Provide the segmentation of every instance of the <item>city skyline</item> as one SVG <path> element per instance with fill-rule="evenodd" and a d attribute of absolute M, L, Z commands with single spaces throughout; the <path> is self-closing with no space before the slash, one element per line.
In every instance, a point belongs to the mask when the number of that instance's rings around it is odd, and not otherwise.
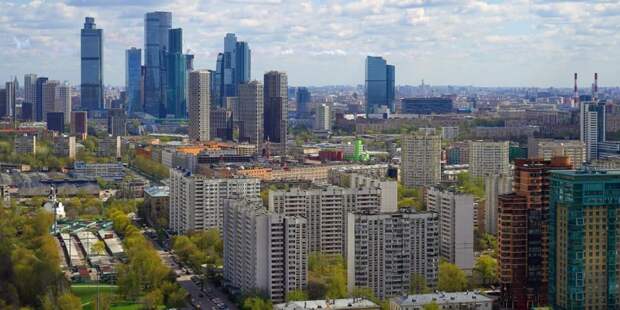
<path fill-rule="evenodd" d="M 304 1 L 252 0 L 193 2 L 179 1 L 168 4 L 163 1 L 99 1 L 69 0 L 52 2 L 3 2 L 5 9 L 0 15 L 0 57 L 5 60 L 0 65 L 1 78 L 5 80 L 30 72 L 79 85 L 79 31 L 86 16 L 95 17 L 98 28 L 104 29 L 104 84 L 117 86 L 124 85 L 124 51 L 131 47 L 143 47 L 144 14 L 155 10 L 172 12 L 174 26 L 184 28 L 184 47 L 196 56 L 195 69 L 215 69 L 216 59 L 226 32 L 235 33 L 250 44 L 253 54 L 252 79 L 260 80 L 264 73 L 271 70 L 287 72 L 291 86 L 360 85 L 364 83 L 364 60 L 367 55 L 381 56 L 396 67 L 396 85 L 418 85 L 422 79 L 433 85 L 522 86 L 571 86 L 570 74 L 576 71 L 587 77 L 595 71 L 601 73 L 601 86 L 620 85 L 620 69 L 616 69 L 614 53 L 620 42 L 615 26 L 620 19 L 620 3 L 590 3 L 583 1 L 514 1 L 510 3 L 495 1 L 357 1 Z"/>

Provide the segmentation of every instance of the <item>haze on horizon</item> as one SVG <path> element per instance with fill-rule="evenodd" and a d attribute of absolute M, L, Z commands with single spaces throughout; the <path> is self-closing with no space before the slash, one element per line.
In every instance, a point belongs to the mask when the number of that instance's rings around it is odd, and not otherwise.
<path fill-rule="evenodd" d="M 288 73 L 290 85 L 363 85 L 365 55 L 380 55 L 396 66 L 396 85 L 418 85 L 423 78 L 428 85 L 447 85 L 568 87 L 572 85 L 572 72 L 580 72 L 580 87 L 589 87 L 592 73 L 599 72 L 601 86 L 620 86 L 620 69 L 618 64 L 620 45 L 620 1 L 605 1 L 517 0 L 513 1 L 443 0 L 363 0 L 359 1 L 329 0 L 173 0 L 72 0 L 46 1 L 0 0 L 0 81 L 5 81 L 16 75 L 21 82 L 25 73 L 34 73 L 79 85 L 80 65 L 80 30 L 87 15 L 95 17 L 97 27 L 104 29 L 104 81 L 106 85 L 124 85 L 124 50 L 132 46 L 143 48 L 143 19 L 146 12 L 161 10 L 173 12 L 173 28 L 184 28 L 184 49 L 195 53 L 195 69 L 214 69 L 217 53 L 223 49 L 223 37 L 228 32 L 234 32 L 240 40 L 247 41 L 252 49 L 252 79 L 262 79 L 262 74 L 269 70 L 282 70 Z"/>

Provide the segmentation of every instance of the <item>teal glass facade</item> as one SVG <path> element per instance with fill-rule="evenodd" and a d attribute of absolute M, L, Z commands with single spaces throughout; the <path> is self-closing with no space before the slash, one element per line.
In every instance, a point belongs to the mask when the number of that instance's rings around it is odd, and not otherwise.
<path fill-rule="evenodd" d="M 620 171 L 553 171 L 551 177 L 549 232 L 549 302 L 555 310 L 591 309 L 619 309 L 618 267 L 617 262 L 620 202 Z"/>
<path fill-rule="evenodd" d="M 182 29 L 171 29 L 169 32 L 169 44 L 170 51 L 166 54 L 167 62 L 167 89 L 166 100 L 167 98 L 166 110 L 167 116 L 179 119 L 183 119 L 187 118 L 187 108 L 186 104 L 187 98 L 187 66 L 186 62 L 187 58 L 182 52 Z"/>

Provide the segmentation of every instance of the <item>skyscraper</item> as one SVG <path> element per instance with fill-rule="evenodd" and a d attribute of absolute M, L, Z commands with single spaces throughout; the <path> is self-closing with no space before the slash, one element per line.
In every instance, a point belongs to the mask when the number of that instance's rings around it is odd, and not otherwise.
<path fill-rule="evenodd" d="M 48 79 L 47 77 L 40 77 L 36 79 L 35 92 L 35 106 L 34 108 L 35 120 L 39 122 L 44 121 L 45 118 L 43 104 L 43 93 L 44 85 L 47 83 Z"/>
<path fill-rule="evenodd" d="M 618 280 L 620 276 L 620 268 L 618 268 L 618 257 L 620 234 L 618 219 L 620 215 L 620 171 L 578 170 L 576 171 L 551 171 L 551 185 L 549 205 L 549 299 L 548 304 L 554 309 L 560 310 L 571 309 L 619 309 L 619 297 Z"/>
<path fill-rule="evenodd" d="M 127 136 L 127 117 L 125 113 L 124 109 L 118 108 L 114 108 L 109 110 L 108 111 L 108 134 L 113 137 L 122 136 Z"/>
<path fill-rule="evenodd" d="M 216 67 L 218 78 L 221 78 L 221 95 L 219 100 L 221 105 L 226 101 L 225 97 L 231 97 L 238 96 L 239 92 L 239 85 L 250 81 L 251 73 L 251 51 L 247 42 L 237 41 L 236 35 L 232 33 L 227 33 L 224 39 L 224 54 L 223 52 L 220 62 L 220 57 L 218 54 L 218 61 Z"/>
<path fill-rule="evenodd" d="M 392 111 L 394 111 L 395 66 L 391 65 L 388 65 L 382 57 L 367 56 L 365 70 L 365 89 L 366 111 L 367 114 L 375 113 L 380 106 L 386 106 Z"/>
<path fill-rule="evenodd" d="M 549 246 L 548 237 L 550 170 L 572 169 L 568 157 L 555 157 L 551 160 L 527 160 L 519 159 L 515 161 L 514 184 L 513 193 L 499 195 L 498 222 L 499 261 L 502 305 L 508 309 L 525 310 L 533 307 L 547 305 L 548 261 Z"/>
<path fill-rule="evenodd" d="M 29 73 L 31 74 L 25 74 L 24 77 L 24 102 L 32 104 L 33 106 L 35 105 L 36 97 L 36 85 L 37 75 L 35 74 Z"/>
<path fill-rule="evenodd" d="M 46 122 L 48 113 L 56 112 L 56 95 L 57 97 L 56 89 L 60 84 L 60 82 L 55 80 L 49 80 L 43 85 L 42 94 L 43 117 Z M 63 123 L 64 125 L 64 118 Z"/>
<path fill-rule="evenodd" d="M 305 118 L 309 117 L 310 111 L 311 95 L 309 91 L 306 87 L 298 87 L 296 92 L 297 112 L 296 110 L 297 118 Z"/>
<path fill-rule="evenodd" d="M 604 102 L 589 101 L 587 102 L 581 102 L 580 107 L 580 140 L 585 144 L 586 156 L 586 161 L 589 162 L 598 158 L 598 153 L 599 143 L 605 142 L 605 106 Z"/>
<path fill-rule="evenodd" d="M 56 131 L 60 133 L 64 132 L 64 113 L 62 112 L 50 112 L 46 114 L 47 129 L 51 131 Z"/>
<path fill-rule="evenodd" d="M 331 108 L 329 104 L 324 103 L 317 106 L 315 116 L 314 131 L 331 131 Z"/>
<path fill-rule="evenodd" d="M 212 96 L 215 100 L 211 103 L 220 107 L 225 107 L 223 88 L 224 76 L 224 53 L 218 53 L 216 65 L 216 69 L 213 77 L 212 86 Z"/>
<path fill-rule="evenodd" d="M 189 73 L 188 93 L 189 111 L 190 109 L 188 130 L 189 132 L 189 137 L 191 141 L 206 141 L 210 140 L 210 112 L 211 108 L 210 97 L 210 73 L 206 70 L 201 70 L 199 71 L 193 71 Z"/>
<path fill-rule="evenodd" d="M 286 73 L 275 71 L 269 71 L 264 76 L 264 140 L 276 144 L 280 154 L 286 154 L 287 131 L 288 123 L 288 86 Z"/>
<path fill-rule="evenodd" d="M 166 73 L 166 54 L 168 50 L 169 38 L 169 31 L 171 28 L 171 22 L 172 16 L 170 12 L 150 12 L 145 15 L 144 31 L 145 35 L 145 66 L 146 68 L 144 82 L 144 106 L 145 112 L 156 117 L 165 117 L 166 93 L 167 76 Z"/>
<path fill-rule="evenodd" d="M 263 97 L 263 87 L 261 83 L 257 81 L 253 81 L 248 83 L 240 85 L 239 96 L 239 121 L 240 125 L 239 136 L 239 140 L 242 141 L 248 142 L 257 146 L 257 150 L 259 150 L 263 142 L 264 135 L 263 132 L 263 116 L 264 112 Z"/>
<path fill-rule="evenodd" d="M 182 29 L 178 28 L 169 30 L 169 51 L 166 56 L 167 60 L 167 97 L 166 114 L 174 116 L 174 118 L 186 118 L 187 116 L 186 96 L 187 78 L 187 66 L 186 61 L 187 57 L 182 52 Z"/>
<path fill-rule="evenodd" d="M 401 139 L 402 143 L 402 182 L 406 187 L 435 185 L 441 181 L 441 136 L 417 134 L 415 135 L 402 135 Z"/>
<path fill-rule="evenodd" d="M 73 136 L 77 136 L 83 139 L 87 137 L 88 132 L 87 131 L 88 127 L 88 123 L 87 112 L 83 111 L 72 111 L 71 115 L 70 134 Z"/>
<path fill-rule="evenodd" d="M 223 87 L 222 85 L 223 99 L 221 100 L 226 100 L 223 98 L 237 96 L 236 90 L 235 79 L 236 76 L 235 71 L 235 65 L 236 59 L 235 52 L 237 41 L 236 35 L 232 33 L 227 33 L 224 39 L 223 67 Z"/>
<path fill-rule="evenodd" d="M 16 112 L 16 90 L 17 92 L 16 86 L 17 86 L 15 82 L 11 81 L 5 83 L 6 109 L 3 114 L 11 118 L 14 122 L 16 118 L 17 117 Z"/>
<path fill-rule="evenodd" d="M 8 107 L 7 106 L 7 95 L 6 89 L 0 89 L 0 117 L 5 117 L 9 116 L 7 114 Z"/>
<path fill-rule="evenodd" d="M 125 83 L 127 98 L 127 110 L 129 115 L 136 112 L 142 112 L 143 108 L 142 106 L 140 90 L 141 76 L 142 50 L 137 48 L 133 47 L 125 51 Z"/>
<path fill-rule="evenodd" d="M 72 105 L 71 107 L 72 90 L 71 85 L 67 83 L 57 85 L 55 92 L 56 91 L 54 107 L 54 112 L 60 112 L 64 113 L 64 117 L 65 117 L 64 121 L 66 125 L 69 125 L 71 120 L 71 115 Z"/>
<path fill-rule="evenodd" d="M 250 81 L 251 75 L 251 51 L 247 42 L 241 41 L 237 41 L 235 49 L 235 58 L 236 56 L 235 65 L 235 76 L 236 74 L 235 83 L 238 85 Z"/>
<path fill-rule="evenodd" d="M 103 109 L 103 99 L 104 95 L 103 90 L 103 29 L 96 29 L 95 19 L 92 17 L 86 17 L 84 27 L 81 31 L 81 108 L 88 111 Z"/>

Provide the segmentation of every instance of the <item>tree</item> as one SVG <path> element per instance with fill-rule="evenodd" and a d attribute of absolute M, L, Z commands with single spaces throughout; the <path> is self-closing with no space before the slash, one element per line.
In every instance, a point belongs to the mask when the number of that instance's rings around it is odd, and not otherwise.
<path fill-rule="evenodd" d="M 365 287 L 355 287 L 350 294 L 350 297 L 357 298 L 363 298 L 371 301 L 375 303 L 379 303 L 380 301 L 375 295 L 371 288 Z"/>
<path fill-rule="evenodd" d="M 423 306 L 423 310 L 440 310 L 440 308 L 438 304 L 436 302 L 432 301 L 432 302 L 427 304 Z"/>
<path fill-rule="evenodd" d="M 308 292 L 310 299 L 343 298 L 347 295 L 346 270 L 343 257 L 338 255 L 327 255 L 320 253 L 311 253 L 308 261 L 309 271 Z"/>
<path fill-rule="evenodd" d="M 157 309 L 158 307 L 159 306 L 163 304 L 163 297 L 162 292 L 158 289 L 156 289 L 149 292 L 142 297 L 142 302 L 144 309 Z"/>
<path fill-rule="evenodd" d="M 93 299 L 93 309 L 106 310 L 110 310 L 112 304 L 113 298 L 112 294 L 108 293 L 100 293 L 99 296 Z"/>
<path fill-rule="evenodd" d="M 105 243 L 101 240 L 99 240 L 92 244 L 91 249 L 92 252 L 97 255 L 105 255 L 106 250 L 105 247 Z"/>
<path fill-rule="evenodd" d="M 462 172 L 457 175 L 457 182 L 459 186 L 463 192 L 471 194 L 476 197 L 480 199 L 484 198 L 485 194 L 485 187 L 484 180 L 480 177 L 474 177 L 468 172 Z"/>
<path fill-rule="evenodd" d="M 286 294 L 286 301 L 301 301 L 308 300 L 308 295 L 305 291 L 301 290 L 293 290 L 295 291 L 291 291 Z"/>
<path fill-rule="evenodd" d="M 467 279 L 465 273 L 457 266 L 453 264 L 446 262 L 441 262 L 439 266 L 439 275 L 438 286 L 439 290 L 447 292 L 456 292 L 463 291 L 467 289 Z"/>
<path fill-rule="evenodd" d="M 497 267 L 497 260 L 489 255 L 481 255 L 477 260 L 475 264 L 474 269 L 475 274 L 479 277 L 479 283 L 484 286 L 498 282 Z"/>
<path fill-rule="evenodd" d="M 77 296 L 73 295 L 70 293 L 65 293 L 59 297 L 58 300 L 58 305 L 57 309 L 60 310 L 75 310 L 82 309 L 81 301 L 80 300 Z"/>
<path fill-rule="evenodd" d="M 424 276 L 417 273 L 412 273 L 411 276 L 410 283 L 409 294 L 422 294 L 429 293 L 430 291 L 429 287 L 427 286 L 427 282 L 425 277 Z"/>
<path fill-rule="evenodd" d="M 272 310 L 273 306 L 271 300 L 269 300 L 256 296 L 246 298 L 243 302 L 242 307 L 243 310 Z"/>

